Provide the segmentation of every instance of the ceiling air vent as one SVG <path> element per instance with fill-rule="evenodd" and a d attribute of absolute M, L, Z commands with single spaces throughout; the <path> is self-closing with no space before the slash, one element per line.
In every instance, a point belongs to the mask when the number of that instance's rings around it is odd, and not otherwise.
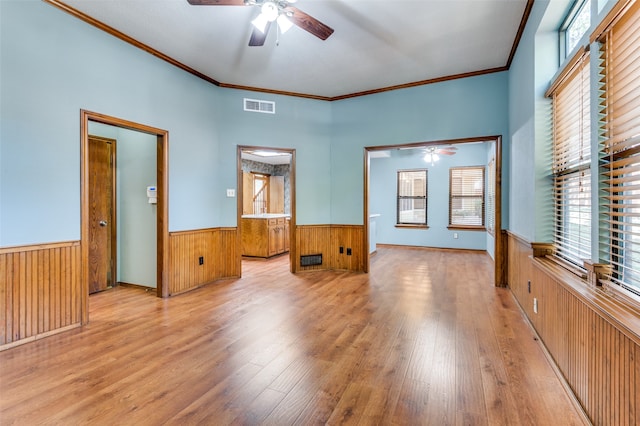
<path fill-rule="evenodd" d="M 275 114 L 275 102 L 271 101 L 258 100 L 252 99 L 244 98 L 244 110 L 247 111 L 266 113 Z"/>

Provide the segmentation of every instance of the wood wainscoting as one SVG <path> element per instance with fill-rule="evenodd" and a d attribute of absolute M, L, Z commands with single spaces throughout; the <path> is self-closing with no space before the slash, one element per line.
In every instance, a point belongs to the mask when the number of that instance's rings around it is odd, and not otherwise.
<path fill-rule="evenodd" d="M 508 276 L 510 288 L 553 359 L 557 367 L 593 424 L 622 425 L 640 424 L 640 316 L 610 296 L 590 287 L 585 281 L 549 260 L 534 257 L 531 243 L 509 232 L 508 245 Z M 537 314 L 534 310 L 534 298 L 537 303 Z"/>
<path fill-rule="evenodd" d="M 296 253 L 298 254 L 294 260 L 295 272 L 314 270 L 345 270 L 357 272 L 364 272 L 364 227 L 360 225 L 304 225 L 296 227 L 295 236 Z M 300 256 L 322 254 L 322 265 L 300 266 Z M 344 249 L 340 254 L 340 247 Z M 347 254 L 350 248 L 351 254 Z"/>
<path fill-rule="evenodd" d="M 82 285 L 81 245 L 78 241 L 0 248 L 0 350 L 5 349 L 81 325 L 84 295 Z M 240 277 L 241 259 L 237 228 L 233 227 L 174 232 L 169 234 L 169 295 L 176 295 L 220 279 Z M 362 271 L 364 259 L 363 242 L 363 227 L 358 225 L 297 226 L 296 239 L 299 254 L 323 254 L 323 265 L 300 268 L 300 259 L 296 259 L 296 272 L 313 269 Z M 344 254 L 339 254 L 339 246 L 344 246 Z M 351 248 L 352 255 L 347 255 L 347 248 Z M 200 256 L 204 260 L 200 266 Z"/>
<path fill-rule="evenodd" d="M 0 248 L 0 350 L 5 349 L 81 325 L 82 292 L 81 279 L 81 253 L 79 241 Z"/>
<path fill-rule="evenodd" d="M 211 282 L 225 278 L 234 278 L 240 276 L 240 255 L 237 228 L 212 228 L 197 230 L 173 232 L 169 233 L 169 295 L 174 295 L 185 292 Z M 199 263 L 202 256 L 202 264 Z"/>

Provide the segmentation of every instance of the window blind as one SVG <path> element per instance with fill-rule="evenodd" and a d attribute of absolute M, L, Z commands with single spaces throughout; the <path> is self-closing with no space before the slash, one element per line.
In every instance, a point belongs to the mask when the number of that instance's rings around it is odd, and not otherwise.
<path fill-rule="evenodd" d="M 565 73 L 561 74 L 555 87 L 551 93 L 553 106 L 553 160 L 552 164 L 554 212 L 553 221 L 555 246 L 557 255 L 581 267 L 584 259 L 591 259 L 591 182 L 590 161 L 591 157 L 590 140 L 590 88 L 589 55 L 582 51 Z"/>
<path fill-rule="evenodd" d="M 427 225 L 427 169 L 419 169 L 417 170 L 401 170 L 397 172 L 397 224 L 418 225 Z"/>
<path fill-rule="evenodd" d="M 603 117 L 601 130 L 602 140 L 601 182 L 604 195 L 600 201 L 607 219 L 601 222 L 601 233 L 608 236 L 608 243 L 603 245 L 601 257 L 612 265 L 613 271 L 612 281 L 617 284 L 640 295 L 640 2 L 635 2 L 623 11 L 600 36 L 603 89 L 599 100 Z"/>
<path fill-rule="evenodd" d="M 473 227 L 484 227 L 485 212 L 484 183 L 484 167 L 461 167 L 450 169 L 449 226 Z"/>

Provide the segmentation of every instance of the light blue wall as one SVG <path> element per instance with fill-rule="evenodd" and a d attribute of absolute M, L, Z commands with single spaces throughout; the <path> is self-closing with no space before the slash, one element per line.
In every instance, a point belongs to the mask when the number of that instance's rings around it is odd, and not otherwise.
<path fill-rule="evenodd" d="M 297 148 L 298 223 L 328 223 L 330 219 L 330 137 L 331 105 L 327 102 L 262 94 L 219 88 L 166 63 L 105 33 L 49 5 L 37 0 L 1 1 L 1 119 L 0 134 L 0 247 L 80 239 L 80 165 L 79 120 L 81 108 L 164 129 L 169 131 L 169 231 L 236 225 L 236 198 L 227 198 L 225 188 L 236 188 L 236 148 L 238 144 Z M 277 115 L 243 112 L 242 98 L 247 97 L 277 101 Z"/>
<path fill-rule="evenodd" d="M 330 223 L 330 192 L 329 179 L 331 175 L 330 152 L 331 104 L 329 102 L 229 89 L 223 89 L 216 93 L 219 103 L 225 107 L 220 109 L 218 123 L 220 144 L 217 164 L 221 188 L 237 188 L 236 167 L 236 150 L 238 145 L 261 146 L 292 149 L 296 150 L 295 184 L 296 188 L 296 221 L 298 225 Z M 268 114 L 243 111 L 243 101 L 245 97 L 276 102 L 276 114 Z M 236 226 L 236 199 L 223 200 L 221 214 L 222 218 L 221 226 Z"/>
<path fill-rule="evenodd" d="M 411 142 L 430 141 L 498 135 L 506 135 L 508 129 L 507 72 L 450 81 L 333 102 L 333 117 L 331 153 L 331 222 L 335 224 L 363 224 L 364 146 L 398 145 Z M 508 138 L 504 138 L 503 144 L 508 145 Z M 484 153 L 480 161 L 485 158 Z"/>
<path fill-rule="evenodd" d="M 535 99 L 534 95 L 535 47 L 534 41 L 537 28 L 548 3 L 544 1 L 535 2 L 526 28 L 513 60 L 509 73 L 509 136 L 511 141 L 509 153 L 510 167 L 503 170 L 510 172 L 508 179 L 510 183 L 509 192 L 509 229 L 531 241 L 535 241 L 535 175 L 533 158 L 535 157 Z"/>
<path fill-rule="evenodd" d="M 81 108 L 169 130 L 169 185 L 171 193 L 169 199 L 170 231 L 214 226 L 220 209 L 214 195 L 219 184 L 213 164 L 217 161 L 218 139 L 214 119 L 218 108 L 215 95 L 217 88 L 76 19 L 42 1 L 1 1 L 1 133 L 2 150 L 0 206 L 2 213 L 0 246 L 73 240 L 80 238 L 80 163 L 79 122 Z"/>
<path fill-rule="evenodd" d="M 86 109 L 169 131 L 169 231 L 176 231 L 236 225 L 237 198 L 227 198 L 225 188 L 237 188 L 236 145 L 256 145 L 296 149 L 296 211 L 298 224 L 363 224 L 363 167 L 365 146 L 507 134 L 507 72 L 498 73 L 333 102 L 329 102 L 221 88 L 186 73 L 39 0 L 4 0 L 0 2 L 0 197 L 0 246 L 8 246 L 74 240 L 80 239 L 80 109 Z M 243 112 L 243 97 L 276 101 L 276 115 Z M 508 147 L 509 138 L 503 138 L 503 146 Z"/>
<path fill-rule="evenodd" d="M 510 230 L 515 233 L 531 241 L 553 241 L 553 194 L 550 170 L 552 157 L 551 146 L 551 100 L 544 95 L 559 67 L 560 55 L 558 29 L 571 4 L 570 0 L 558 0 L 554 2 L 544 1 L 535 2 L 527 25 L 512 64 L 509 74 L 509 107 L 511 145 L 510 192 Z"/>
<path fill-rule="evenodd" d="M 156 162 L 157 136 L 93 122 L 89 126 L 89 134 L 116 139 L 117 151 L 116 167 L 117 183 L 116 189 L 117 199 L 117 281 L 149 287 L 156 287 L 157 254 L 156 247 L 157 204 L 148 204 L 145 187 L 156 184 L 157 171 Z"/>
<path fill-rule="evenodd" d="M 390 150 L 391 158 L 371 158 L 370 163 L 370 183 L 369 200 L 370 214 L 381 214 L 376 220 L 377 243 L 433 247 L 487 250 L 487 232 L 472 231 L 448 230 L 449 192 L 449 171 L 450 167 L 473 166 L 487 166 L 487 143 L 481 144 L 459 144 L 457 153 L 452 156 L 440 156 L 440 160 L 432 165 L 423 160 L 424 155 L 414 150 Z M 427 215 L 428 229 L 396 228 L 397 170 L 428 169 L 428 198 Z M 460 238 L 454 239 L 454 232 Z"/>

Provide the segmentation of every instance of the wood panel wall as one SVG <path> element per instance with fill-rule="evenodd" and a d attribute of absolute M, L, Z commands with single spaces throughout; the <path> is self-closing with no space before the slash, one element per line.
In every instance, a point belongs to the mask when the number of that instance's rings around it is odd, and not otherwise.
<path fill-rule="evenodd" d="M 295 271 L 320 270 L 345 270 L 359 272 L 364 271 L 365 248 L 364 241 L 364 227 L 360 225 L 305 225 L 296 227 L 295 236 L 295 242 L 298 256 L 294 259 Z M 299 264 L 301 255 L 323 254 L 323 264 L 303 267 Z M 351 248 L 351 255 L 347 255 L 347 248 Z M 341 255 L 339 247 L 344 247 L 344 251 Z"/>
<path fill-rule="evenodd" d="M 533 298 L 532 294 L 528 292 L 528 283 L 531 277 L 531 262 L 530 258 L 533 253 L 529 243 L 525 240 L 513 234 L 508 234 L 507 249 L 507 275 L 508 285 L 528 317 L 531 318 L 533 311 Z"/>
<path fill-rule="evenodd" d="M 0 249 L 0 350 L 75 327 L 80 326 L 82 296 L 81 279 L 81 257 L 80 243 L 76 241 L 50 244 L 5 248 Z"/>
<path fill-rule="evenodd" d="M 640 424 L 640 318 L 638 314 L 607 295 L 588 286 L 586 282 L 550 261 L 531 257 L 533 252 L 529 243 L 517 236 L 509 234 L 508 245 L 508 276 L 510 288 L 590 420 L 596 425 L 631 425 Z M 538 313 L 533 312 L 533 298 L 538 302 Z M 531 293 L 527 286 L 531 281 Z"/>
<path fill-rule="evenodd" d="M 200 230 L 177 232 L 169 233 L 169 294 L 173 295 L 190 290 L 219 279 L 236 277 L 240 276 L 240 250 L 238 239 L 237 228 L 212 228 Z M 202 255 L 204 263 L 200 266 L 199 259 Z"/>
<path fill-rule="evenodd" d="M 81 283 L 81 246 L 79 241 L 19 247 L 0 248 L 0 350 L 43 337 L 81 325 L 83 291 Z M 169 295 L 179 294 L 220 279 L 240 277 L 240 247 L 237 228 L 212 228 L 201 230 L 169 233 Z M 323 254 L 323 265 L 302 268 L 298 257 L 295 261 L 295 272 L 314 269 L 364 271 L 364 248 L 363 227 L 359 225 L 320 225 L 316 226 L 299 226 L 296 230 L 296 247 L 300 254 Z M 198 264 L 200 255 L 205 259 L 203 265 Z M 346 248 L 352 248 L 352 256 L 346 254 Z M 339 253 L 339 246 L 345 247 L 344 254 Z"/>

